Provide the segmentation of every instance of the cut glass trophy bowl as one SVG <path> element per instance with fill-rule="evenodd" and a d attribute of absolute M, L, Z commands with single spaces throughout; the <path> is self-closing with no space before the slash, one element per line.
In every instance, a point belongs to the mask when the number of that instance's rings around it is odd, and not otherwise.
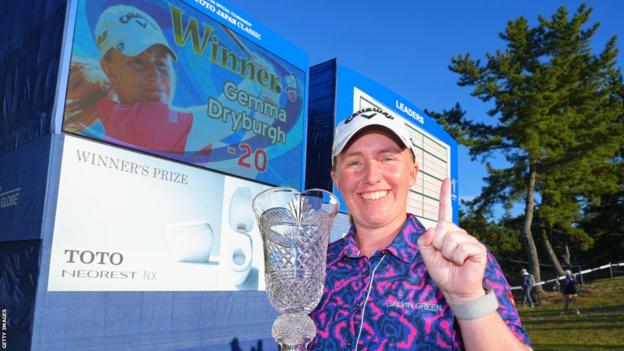
<path fill-rule="evenodd" d="M 260 231 L 263 239 L 267 296 L 274 309 L 280 314 L 274 323 L 272 329 L 272 336 L 283 350 L 304 350 L 316 334 L 316 326 L 308 315 L 320 302 L 324 285 L 327 250 L 331 227 L 339 207 L 339 202 L 332 193 L 318 189 L 312 189 L 302 192 L 289 188 L 271 188 L 260 193 L 254 198 L 252 207 L 258 220 Z"/>

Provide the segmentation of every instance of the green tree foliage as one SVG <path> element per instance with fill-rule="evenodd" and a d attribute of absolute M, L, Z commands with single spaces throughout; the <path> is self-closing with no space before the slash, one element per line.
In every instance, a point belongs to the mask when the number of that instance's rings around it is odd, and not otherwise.
<path fill-rule="evenodd" d="M 595 230 L 596 242 L 596 246 L 591 259 L 601 262 L 624 262 L 624 216 L 621 214 L 624 213 L 624 193 L 620 193 L 612 196 L 606 197 L 603 203 L 595 207 L 590 208 L 590 215 L 584 223 L 593 230 Z"/>
<path fill-rule="evenodd" d="M 477 239 L 486 245 L 488 249 L 499 261 L 505 272 L 519 272 L 525 265 L 513 258 L 522 257 L 522 246 L 520 241 L 519 232 L 509 227 L 498 223 L 488 216 L 483 213 L 477 212 L 469 207 L 465 209 L 460 209 L 460 219 L 461 227 L 469 232 L 474 234 Z"/>
<path fill-rule="evenodd" d="M 591 251 L 583 253 L 583 261 L 589 261 L 595 264 L 603 264 L 607 262 L 617 263 L 624 262 L 624 164 L 620 163 L 616 173 L 619 178 L 619 189 L 617 192 L 604 194 L 592 198 L 585 210 L 583 218 L 579 225 L 586 231 L 592 233 L 594 241 L 594 245 Z"/>
<path fill-rule="evenodd" d="M 624 131 L 622 120 L 624 113 L 624 99 L 621 70 L 617 65 L 616 37 L 611 38 L 598 54 L 592 54 L 590 43 L 600 24 L 588 25 L 591 9 L 582 4 L 571 17 L 563 6 L 548 19 L 540 16 L 537 26 L 531 27 L 523 16 L 509 22 L 500 37 L 506 43 L 506 47 L 493 53 L 486 53 L 484 63 L 464 53 L 452 58 L 450 70 L 459 74 L 458 86 L 472 87 L 472 95 L 491 105 L 488 123 L 469 120 L 459 105 L 441 113 L 431 113 L 459 142 L 469 146 L 472 157 L 484 160 L 494 152 L 500 152 L 508 162 L 508 167 L 499 169 L 488 165 L 488 174 L 482 194 L 471 203 L 477 212 L 482 212 L 495 203 L 510 204 L 523 199 L 525 208 L 522 233 L 523 245 L 532 271 L 536 278 L 540 278 L 538 253 L 532 233 L 534 210 L 538 210 L 545 240 L 549 241 L 552 232 L 564 233 L 555 247 L 570 243 L 581 249 L 590 248 L 594 241 L 590 227 L 578 225 L 586 207 L 597 197 L 617 191 L 619 182 L 614 169 L 621 166 L 621 159 L 616 153 L 623 143 Z"/>

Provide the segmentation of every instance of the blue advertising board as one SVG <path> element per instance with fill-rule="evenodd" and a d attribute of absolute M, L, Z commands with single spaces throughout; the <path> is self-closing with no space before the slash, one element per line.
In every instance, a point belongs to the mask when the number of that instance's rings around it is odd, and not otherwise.
<path fill-rule="evenodd" d="M 249 210 L 252 196 L 271 184 L 303 188 L 308 72 L 307 54 L 223 2 L 195 0 L 69 0 L 64 35 L 50 39 L 63 41 L 58 80 L 54 110 L 52 143 L 47 174 L 38 175 L 46 198 L 38 224 L 40 240 L 20 246 L 13 241 L 10 253 L 37 263 L 36 294 L 28 295 L 29 303 L 36 308 L 32 321 L 24 325 L 24 344 L 32 350 L 84 350 L 96 347 L 102 350 L 225 350 L 276 349 L 269 332 L 276 314 L 265 296 L 260 234 Z M 27 198 L 23 188 L 16 200 L 14 183 L 6 182 L 8 212 Z M 21 311 L 11 307 L 9 320 Z M 18 338 L 14 337 L 8 341 L 13 348 Z"/>
<path fill-rule="evenodd" d="M 78 0 L 75 9 L 68 74 L 62 124 L 63 131 L 119 145 L 271 185 L 283 185 L 300 188 L 303 183 L 306 115 L 307 55 L 303 52 L 225 4 L 213 1 Z"/>
<path fill-rule="evenodd" d="M 15 152 L 0 154 L 0 241 L 12 241 L 41 239 L 41 225 L 43 217 L 46 192 L 48 169 L 52 136 L 48 135 L 25 145 Z"/>
<path fill-rule="evenodd" d="M 66 1 L 33 0 L 26 2 L 0 2 L 0 75 L 0 138 L 0 153 L 14 151 L 31 142 L 52 133 L 53 110 L 61 48 L 63 31 L 66 15 Z"/>
<path fill-rule="evenodd" d="M 19 350 L 29 350 L 32 333 L 35 296 L 40 269 L 40 256 L 41 240 L 47 190 L 47 177 L 50 170 L 49 163 L 53 136 L 47 135 L 23 145 L 16 151 L 0 154 L 0 278 L 0 306 L 2 314 L 2 339 L 0 349 Z"/>

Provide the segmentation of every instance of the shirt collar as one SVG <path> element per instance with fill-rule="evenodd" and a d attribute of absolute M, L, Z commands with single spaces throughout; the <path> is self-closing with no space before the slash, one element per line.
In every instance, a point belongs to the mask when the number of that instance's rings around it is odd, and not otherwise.
<path fill-rule="evenodd" d="M 416 217 L 412 214 L 408 214 L 405 223 L 391 244 L 387 249 L 390 253 L 405 263 L 410 263 L 419 252 L 418 248 L 417 241 L 421 234 L 425 231 L 424 227 Z"/>
<path fill-rule="evenodd" d="M 405 263 L 411 262 L 418 253 L 417 240 L 425 230 L 424 227 L 414 215 L 408 213 L 403 226 L 391 244 L 387 249 L 387 251 Z M 350 229 L 344 237 L 345 243 L 339 254 L 340 257 L 345 256 L 352 258 L 357 258 L 362 256 L 355 239 L 355 227 L 353 224 Z"/>
<path fill-rule="evenodd" d="M 362 256 L 362 255 L 357 245 L 355 238 L 355 227 L 353 224 L 343 239 L 345 241 L 344 245 L 339 254 L 341 258 L 344 256 L 351 258 L 357 258 Z"/>

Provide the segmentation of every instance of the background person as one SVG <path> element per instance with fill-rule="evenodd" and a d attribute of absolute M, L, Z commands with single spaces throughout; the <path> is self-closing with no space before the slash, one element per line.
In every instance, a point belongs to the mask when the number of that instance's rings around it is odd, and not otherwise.
<path fill-rule="evenodd" d="M 415 148 L 403 122 L 380 110 L 368 108 L 355 113 L 336 126 L 333 150 L 333 181 L 341 193 L 354 222 L 346 236 L 329 245 L 324 293 L 320 303 L 311 314 L 319 332 L 309 347 L 313 350 L 522 350 L 527 350 L 529 341 L 512 301 L 510 288 L 497 262 L 480 242 L 453 223 L 449 179 L 444 180 L 441 187 L 438 225 L 426 230 L 415 216 L 406 212 L 408 191 L 416 181 L 418 166 L 415 162 Z"/>
<path fill-rule="evenodd" d="M 576 314 L 580 314 L 577 302 L 577 296 L 579 292 L 580 288 L 571 271 L 569 270 L 564 270 L 565 277 L 561 283 L 561 290 L 563 298 L 564 305 L 563 310 L 561 314 L 567 313 L 568 307 L 570 302 L 572 302 L 574 306 Z"/>
<path fill-rule="evenodd" d="M 523 306 L 527 306 L 527 301 L 530 305 L 529 306 L 533 308 L 534 306 L 534 302 L 531 295 L 535 282 L 533 275 L 529 273 L 524 267 L 521 271 L 522 279 L 523 302 Z"/>

